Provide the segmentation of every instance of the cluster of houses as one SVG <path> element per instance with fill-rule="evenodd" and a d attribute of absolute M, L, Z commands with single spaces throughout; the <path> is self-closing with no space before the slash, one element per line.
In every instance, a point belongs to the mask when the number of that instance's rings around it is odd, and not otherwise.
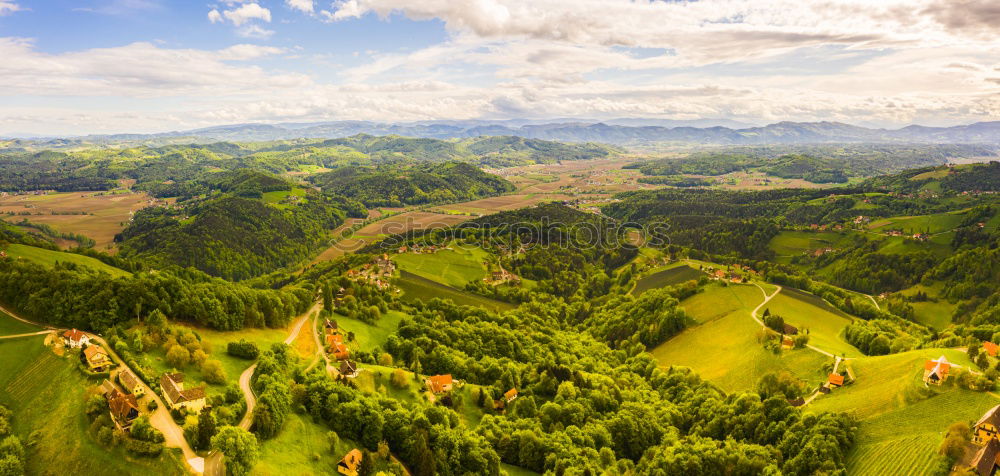
<path fill-rule="evenodd" d="M 326 319 L 324 325 L 324 335 L 326 352 L 340 363 L 338 370 L 341 375 L 348 378 L 352 378 L 358 375 L 357 364 L 349 360 L 350 356 L 350 350 L 346 344 L 344 335 L 335 320 Z"/>
<path fill-rule="evenodd" d="M 498 267 L 498 269 L 490 272 L 483 280 L 485 283 L 493 285 L 498 285 L 506 283 L 519 284 L 521 280 L 517 275 L 509 272 L 502 267 Z"/>
<path fill-rule="evenodd" d="M 749 276 L 757 274 L 752 268 L 738 264 L 734 264 L 729 267 L 728 270 L 718 269 L 712 266 L 705 269 L 705 270 L 712 279 L 720 281 L 728 281 L 734 283 L 743 283 L 749 280 Z"/>
<path fill-rule="evenodd" d="M 451 248 L 441 245 L 428 244 L 424 245 L 420 244 L 414 244 L 409 246 L 405 245 L 401 246 L 396 250 L 397 254 L 409 253 L 422 254 L 432 254 L 439 251 Z"/>
<path fill-rule="evenodd" d="M 114 365 L 113 362 L 105 349 L 99 345 L 91 343 L 90 336 L 84 332 L 76 329 L 71 329 L 63 332 L 62 337 L 63 343 L 67 348 L 74 349 L 82 349 L 82 353 L 87 366 L 90 371 L 98 373 L 108 371 Z"/>
<path fill-rule="evenodd" d="M 374 285 L 380 289 L 386 289 L 390 287 L 390 280 L 396 268 L 394 262 L 384 253 L 378 256 L 370 263 L 366 263 L 358 270 L 352 269 L 347 272 L 347 278 L 357 281 L 364 281 Z"/>

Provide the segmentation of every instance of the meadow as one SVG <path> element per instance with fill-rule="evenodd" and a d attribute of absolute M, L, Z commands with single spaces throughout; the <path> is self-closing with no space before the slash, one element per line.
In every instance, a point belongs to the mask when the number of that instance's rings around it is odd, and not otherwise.
<path fill-rule="evenodd" d="M 185 472 L 177 450 L 165 450 L 158 458 L 137 458 L 128 454 L 121 448 L 104 448 L 98 444 L 89 429 L 90 424 L 85 413 L 85 403 L 89 389 L 95 389 L 100 380 L 86 378 L 69 359 L 56 356 L 42 344 L 44 337 L 38 337 L 0 341 L 0 402 L 14 410 L 14 432 L 21 437 L 26 453 L 26 474 L 61 474 L 71 467 L 74 474 L 181 474 Z"/>
<path fill-rule="evenodd" d="M 131 276 L 131 273 L 109 265 L 97 259 L 86 256 L 73 253 L 49 250 L 20 244 L 10 244 L 6 251 L 8 255 L 14 258 L 22 258 L 40 264 L 48 266 L 54 266 L 57 262 L 68 263 L 73 263 L 80 266 L 86 267 L 105 272 L 115 277 Z"/>
<path fill-rule="evenodd" d="M 686 265 L 681 265 L 653 273 L 638 280 L 631 293 L 637 297 L 646 291 L 662 287 L 675 285 L 686 281 L 699 279 L 705 274 Z"/>
<path fill-rule="evenodd" d="M 393 259 L 399 268 L 419 276 L 457 288 L 463 288 L 468 282 L 481 280 L 486 276 L 487 270 L 483 262 L 489 258 L 489 254 L 478 247 L 461 247 L 457 246 L 452 249 L 447 249 L 428 254 L 405 253 L 394 255 Z"/>
<path fill-rule="evenodd" d="M 874 231 L 883 232 L 893 229 L 898 229 L 908 234 L 919 233 L 929 233 L 934 234 L 941 233 L 952 230 L 958 226 L 964 218 L 964 211 L 960 212 L 943 213 L 917 216 L 904 216 L 887 218 L 874 221 L 869 224 L 868 229 Z"/>
<path fill-rule="evenodd" d="M 330 430 L 324 426 L 313 422 L 309 415 L 291 412 L 280 433 L 274 438 L 264 441 L 260 448 L 261 459 L 252 469 L 252 474 L 262 476 L 297 475 L 295 476 L 337 474 L 337 463 L 347 452 L 359 446 L 347 438 L 340 438 L 335 448 L 331 448 L 327 435 Z"/>
<path fill-rule="evenodd" d="M 354 333 L 355 341 L 359 343 L 360 350 L 370 351 L 376 348 L 382 348 L 390 335 L 395 332 L 399 324 L 406 314 L 394 309 L 382 315 L 374 325 L 338 314 L 334 316 L 339 328 L 346 332 Z M 319 326 L 323 325 L 321 320 Z"/>
<path fill-rule="evenodd" d="M 841 247 L 850 242 L 850 235 L 845 233 L 830 232 L 797 231 L 787 230 L 781 232 L 770 241 L 769 248 L 775 252 L 777 256 L 776 261 L 787 263 L 790 257 L 812 252 L 818 249 Z"/>
<path fill-rule="evenodd" d="M 8 314 L 0 310 L 0 336 L 7 335 L 13 335 L 37 332 L 43 329 L 36 326 L 31 325 L 15 319 Z"/>
<path fill-rule="evenodd" d="M 454 288 L 403 270 L 400 274 L 400 278 L 395 283 L 403 292 L 403 299 L 408 301 L 419 300 L 429 300 L 434 298 L 449 299 L 460 305 L 480 306 L 495 311 L 500 311 L 515 308 L 513 304 L 492 299 Z"/>
<path fill-rule="evenodd" d="M 818 297 L 804 292 L 786 287 L 764 307 L 772 313 L 782 316 L 785 322 L 799 328 L 800 333 L 808 329 L 810 344 L 828 352 L 849 357 L 859 357 L 863 354 L 843 339 L 842 332 L 851 322 L 850 316 L 833 307 Z"/>

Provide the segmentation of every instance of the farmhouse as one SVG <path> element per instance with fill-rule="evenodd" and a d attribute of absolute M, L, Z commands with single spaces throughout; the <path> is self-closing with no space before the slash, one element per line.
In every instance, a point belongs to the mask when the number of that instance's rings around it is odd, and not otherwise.
<path fill-rule="evenodd" d="M 332 355 L 336 360 L 344 360 L 350 357 L 350 352 L 347 346 L 343 342 L 343 337 L 339 334 L 328 334 L 326 337 L 327 349 L 328 353 Z"/>
<path fill-rule="evenodd" d="M 839 374 L 831 373 L 828 377 L 828 382 L 831 386 L 835 386 L 840 387 L 844 385 L 844 376 Z"/>
<path fill-rule="evenodd" d="M 943 355 L 936 360 L 927 360 L 924 365 L 924 372 L 923 381 L 928 384 L 932 384 L 939 385 L 947 379 L 951 365 Z"/>
<path fill-rule="evenodd" d="M 123 368 L 118 374 L 118 381 L 125 390 L 127 392 L 139 398 L 144 392 L 144 388 L 140 379 L 128 368 Z"/>
<path fill-rule="evenodd" d="M 112 365 L 112 363 L 106 351 L 99 345 L 90 345 L 85 348 L 83 352 L 90 370 L 96 372 L 102 372 Z"/>
<path fill-rule="evenodd" d="M 334 320 L 326 319 L 324 327 L 325 327 L 325 332 L 327 335 L 331 334 L 335 334 L 339 332 L 339 328 L 337 322 Z"/>
<path fill-rule="evenodd" d="M 184 408 L 192 412 L 199 412 L 206 405 L 205 392 L 204 387 L 185 390 L 183 385 L 184 377 L 182 373 L 164 373 L 159 380 L 164 398 L 168 406 L 172 409 Z"/>
<path fill-rule="evenodd" d="M 128 431 L 133 421 L 141 415 L 138 406 L 135 396 L 127 394 L 119 389 L 109 380 L 105 380 L 102 385 L 102 389 L 109 406 L 111 417 L 117 429 L 124 432 Z"/>
<path fill-rule="evenodd" d="M 995 438 L 993 438 L 977 452 L 970 463 L 970 465 L 975 472 L 982 476 L 989 476 L 993 474 L 997 463 L 997 457 L 1000 452 L 1000 442 Z"/>
<path fill-rule="evenodd" d="M 791 338 L 787 336 L 783 336 L 781 346 L 786 349 L 790 349 L 794 347 L 794 340 Z"/>
<path fill-rule="evenodd" d="M 337 469 L 339 473 L 348 476 L 358 476 L 358 468 L 362 459 L 362 455 L 361 451 L 355 448 L 348 452 L 340 462 L 338 462 Z"/>
<path fill-rule="evenodd" d="M 1000 349 L 1000 346 L 989 341 L 985 341 L 983 344 L 983 351 L 987 353 L 990 357 L 996 357 L 998 353 L 998 349 Z"/>
<path fill-rule="evenodd" d="M 76 329 L 72 329 L 64 332 L 63 337 L 65 345 L 74 348 L 79 348 L 90 342 L 89 336 L 85 333 Z"/>
<path fill-rule="evenodd" d="M 508 391 L 504 393 L 504 399 L 506 403 L 509 403 L 515 400 L 518 396 L 518 391 L 514 388 L 513 388 Z"/>
<path fill-rule="evenodd" d="M 972 441 L 977 444 L 982 445 L 990 441 L 998 438 L 998 431 L 1000 431 L 1000 405 L 997 405 L 986 412 L 980 420 L 975 423 Z"/>
<path fill-rule="evenodd" d="M 359 373 L 357 367 L 356 363 L 349 360 L 345 360 L 341 362 L 338 370 L 340 375 L 348 378 L 352 378 L 357 377 Z"/>
<path fill-rule="evenodd" d="M 425 384 L 432 393 L 437 394 L 451 391 L 453 386 L 453 379 L 451 374 L 447 374 L 445 375 L 440 375 L 428 377 L 425 381 Z"/>

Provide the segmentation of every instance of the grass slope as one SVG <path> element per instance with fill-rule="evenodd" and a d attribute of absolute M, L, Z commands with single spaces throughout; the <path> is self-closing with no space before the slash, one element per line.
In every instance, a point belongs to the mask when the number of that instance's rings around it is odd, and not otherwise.
<path fill-rule="evenodd" d="M 168 450 L 156 458 L 138 458 L 130 456 L 121 448 L 105 448 L 97 444 L 93 436 L 89 432 L 89 422 L 85 414 L 85 391 L 87 387 L 100 384 L 99 380 L 89 380 L 80 373 L 72 362 L 56 356 L 43 346 L 44 337 L 0 341 L 0 403 L 9 406 L 15 413 L 14 430 L 22 439 L 26 449 L 26 474 L 61 474 L 68 471 L 78 474 L 184 474 L 183 464 L 173 450 Z"/>
<path fill-rule="evenodd" d="M 696 280 L 703 276 L 703 273 L 686 265 L 681 265 L 653 273 L 640 279 L 631 293 L 637 296 L 648 290 L 674 285 L 691 280 Z"/>
<path fill-rule="evenodd" d="M 355 341 L 359 343 L 360 350 L 366 351 L 370 351 L 374 348 L 384 348 L 384 345 L 390 335 L 396 331 L 400 322 L 407 315 L 399 311 L 391 310 L 389 312 L 382 315 L 374 325 L 338 314 L 334 318 L 337 323 L 339 328 L 346 332 L 352 332 L 355 337 Z M 322 321 L 318 324 L 322 327 Z"/>
<path fill-rule="evenodd" d="M 511 309 L 516 306 L 508 303 L 488 298 L 454 288 L 403 270 L 401 270 L 399 278 L 395 284 L 403 291 L 403 299 L 408 301 L 419 300 L 429 300 L 435 298 L 450 299 L 457 304 L 483 307 L 495 311 Z"/>
<path fill-rule="evenodd" d="M 253 468 L 251 474 L 263 476 L 293 475 L 297 476 L 337 474 L 336 464 L 347 452 L 357 446 L 348 439 L 341 439 L 334 451 L 330 446 L 327 437 L 328 428 L 313 422 L 309 416 L 291 413 L 278 435 L 274 438 L 263 442 L 260 449 L 261 458 Z"/>
<path fill-rule="evenodd" d="M 816 296 L 793 289 L 783 288 L 782 292 L 771 300 L 766 307 L 771 313 L 782 316 L 786 322 L 801 329 L 808 328 L 811 344 L 830 353 L 843 354 L 849 357 L 859 357 L 863 354 L 844 340 L 841 335 L 844 328 L 850 324 L 851 320 L 847 315 L 833 307 Z"/>
<path fill-rule="evenodd" d="M 19 244 L 11 244 L 7 249 L 8 255 L 17 258 L 21 258 L 48 266 L 53 266 L 56 262 L 70 263 L 108 273 L 115 277 L 130 276 L 131 273 L 115 267 L 106 264 L 94 258 L 77 254 L 50 250 Z"/>
<path fill-rule="evenodd" d="M 0 335 L 13 335 L 37 332 L 43 329 L 36 326 L 30 325 L 15 319 L 9 315 L 1 311 L 0 312 Z"/>
<path fill-rule="evenodd" d="M 468 282 L 483 279 L 487 271 L 482 261 L 489 256 L 486 252 L 478 248 L 456 248 L 452 250 L 444 250 L 429 254 L 404 253 L 393 256 L 393 259 L 401 269 L 422 277 L 456 288 L 463 288 Z"/>

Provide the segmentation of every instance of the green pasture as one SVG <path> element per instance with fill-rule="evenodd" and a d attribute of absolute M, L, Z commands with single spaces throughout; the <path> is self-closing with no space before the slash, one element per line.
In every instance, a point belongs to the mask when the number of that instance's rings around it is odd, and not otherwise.
<path fill-rule="evenodd" d="M 108 273 L 114 277 L 131 276 L 131 273 L 109 265 L 101 261 L 94 258 L 78 254 L 44 249 L 21 244 L 10 244 L 6 250 L 8 255 L 15 258 L 22 258 L 40 264 L 47 266 L 54 266 L 57 262 L 70 263 Z"/>

